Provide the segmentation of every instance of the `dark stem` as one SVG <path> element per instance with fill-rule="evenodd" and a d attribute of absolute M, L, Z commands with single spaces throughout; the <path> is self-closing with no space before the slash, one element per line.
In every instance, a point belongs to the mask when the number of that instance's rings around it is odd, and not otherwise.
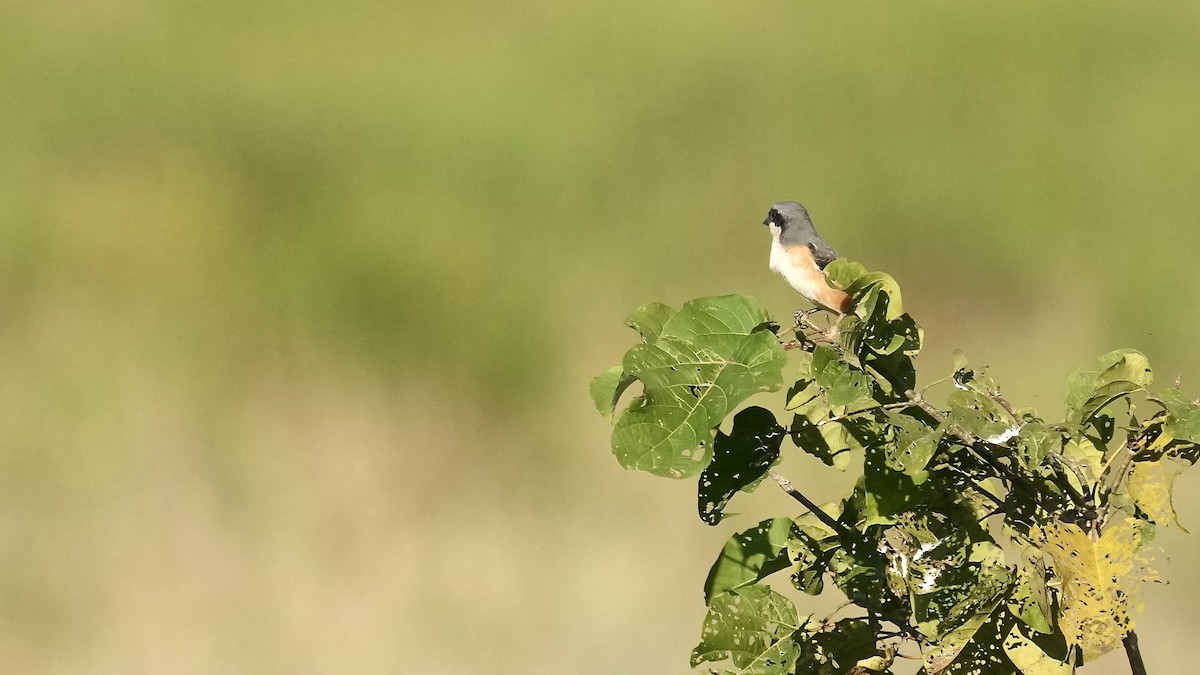
<path fill-rule="evenodd" d="M 769 469 L 768 473 L 784 491 L 801 503 L 823 523 L 844 539 L 848 538 L 857 540 L 862 538 L 857 532 L 853 532 L 843 524 L 825 512 L 793 486 L 791 482 L 773 469 Z"/>
<path fill-rule="evenodd" d="M 1123 644 L 1130 664 L 1132 675 L 1148 675 L 1141 656 L 1138 644 L 1138 639 L 1135 632 L 1131 630 L 1123 639 Z"/>

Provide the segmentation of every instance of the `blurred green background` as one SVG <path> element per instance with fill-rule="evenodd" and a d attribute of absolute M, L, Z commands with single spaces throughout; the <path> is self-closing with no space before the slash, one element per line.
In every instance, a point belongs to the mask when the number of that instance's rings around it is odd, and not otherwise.
<path fill-rule="evenodd" d="M 766 489 L 733 504 L 745 514 L 710 530 L 695 517 L 694 481 L 670 482 L 620 470 L 586 393 L 588 378 L 616 361 L 635 337 L 621 321 L 636 304 L 731 292 L 750 293 L 784 317 L 800 303 L 767 265 L 768 236 L 759 223 L 774 200 L 801 199 L 841 254 L 895 275 L 926 334 L 925 380 L 947 373 L 955 347 L 986 365 L 1016 402 L 1059 415 L 1066 375 L 1112 348 L 1132 345 L 1148 353 L 1161 379 L 1200 394 L 1194 338 L 1200 328 L 1200 5 L 1194 2 L 898 3 L 725 2 L 291 3 L 284 2 L 0 2 L 0 523 L 0 662 L 7 673 L 683 673 L 703 616 L 702 579 L 725 537 L 766 515 L 794 511 L 791 501 Z M 1160 533 L 1172 585 L 1151 587 L 1140 634 L 1150 672 L 1170 672 L 1190 659 L 1200 586 L 1198 540 L 1173 530 Z M 844 485 L 798 456 L 783 470 L 820 502 L 837 498 Z M 1175 501 L 1184 524 L 1200 525 L 1199 476 L 1184 475 Z M 1128 673 L 1119 653 L 1086 672 Z"/>

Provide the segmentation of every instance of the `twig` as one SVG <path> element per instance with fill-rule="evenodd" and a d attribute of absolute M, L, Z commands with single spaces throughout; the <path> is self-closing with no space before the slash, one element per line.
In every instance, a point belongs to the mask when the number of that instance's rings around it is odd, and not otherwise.
<path fill-rule="evenodd" d="M 1022 420 L 1014 406 L 1001 394 L 998 388 L 993 388 L 988 390 L 988 396 L 1002 407 L 1010 416 L 1014 421 L 1020 423 Z"/>
<path fill-rule="evenodd" d="M 940 423 L 947 422 L 947 416 L 922 397 L 922 395 L 912 390 L 905 391 L 905 393 L 909 400 L 915 405 L 920 408 Z M 973 434 L 956 423 L 951 423 L 946 426 L 946 431 L 957 437 L 968 446 L 972 446 L 979 440 Z"/>
<path fill-rule="evenodd" d="M 1104 483 L 1104 478 L 1108 470 L 1117 459 L 1125 454 L 1123 451 L 1127 451 L 1131 454 L 1134 452 L 1128 448 L 1128 443 L 1122 443 L 1111 455 L 1105 463 L 1101 467 L 1096 478 L 1096 484 L 1093 490 L 1093 496 L 1095 496 L 1100 487 Z"/>
<path fill-rule="evenodd" d="M 805 496 L 791 484 L 791 482 L 773 469 L 768 469 L 768 475 L 787 493 L 806 507 L 816 517 L 824 524 L 844 539 L 862 539 L 857 533 L 852 531 L 839 521 L 833 518 Z"/>
<path fill-rule="evenodd" d="M 847 600 L 836 607 L 823 619 L 822 624 L 825 625 L 830 625 L 830 620 L 840 611 L 855 604 L 853 600 Z"/>
<path fill-rule="evenodd" d="M 915 403 L 908 401 L 899 402 L 874 406 L 861 410 L 842 414 L 823 419 L 815 423 L 815 426 L 822 426 L 830 423 L 839 422 L 855 416 L 880 410 L 886 410 L 912 407 L 916 405 Z"/>
<path fill-rule="evenodd" d="M 934 381 L 927 384 L 923 387 L 921 391 L 921 395 L 924 396 L 925 392 L 933 387 L 944 383 L 949 381 L 953 379 L 953 376 L 949 376 Z"/>
<path fill-rule="evenodd" d="M 785 351 L 796 349 L 800 349 L 805 351 L 812 352 L 815 347 L 815 344 L 811 342 L 801 342 L 797 340 L 790 340 L 790 341 L 782 343 L 782 346 Z"/>

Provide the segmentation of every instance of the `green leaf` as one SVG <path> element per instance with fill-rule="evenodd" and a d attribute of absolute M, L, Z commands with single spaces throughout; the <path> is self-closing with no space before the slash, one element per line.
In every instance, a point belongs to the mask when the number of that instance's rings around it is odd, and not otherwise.
<path fill-rule="evenodd" d="M 1026 423 L 1019 431 L 1020 449 L 1017 454 L 1018 460 L 1023 468 L 1028 470 L 1040 466 L 1044 459 L 1052 452 L 1057 452 L 1061 446 L 1062 438 L 1059 432 L 1043 424 L 1037 423 Z"/>
<path fill-rule="evenodd" d="M 1077 489 L 1087 494 L 1096 483 L 1105 462 L 1104 454 L 1102 450 L 1098 448 L 1092 440 L 1085 436 L 1078 436 L 1068 440 L 1062 447 L 1062 456 L 1073 468 L 1079 470 L 1088 481 L 1088 485 L 1081 485 L 1075 471 L 1067 471 L 1067 480 Z"/>
<path fill-rule="evenodd" d="M 904 312 L 899 286 L 891 276 L 882 272 L 868 272 L 866 268 L 859 263 L 840 258 L 830 263 L 825 269 L 826 274 L 834 284 L 843 288 L 856 300 L 856 314 L 861 318 L 866 319 L 875 311 L 877 302 L 882 298 L 887 305 L 885 315 L 886 320 L 898 319 Z"/>
<path fill-rule="evenodd" d="M 854 369 L 843 361 L 839 360 L 836 352 L 830 348 L 821 346 L 814 349 L 812 359 L 812 369 L 816 382 L 825 392 L 830 406 L 839 407 L 852 405 L 870 400 L 872 396 L 871 379 L 865 372 Z"/>
<path fill-rule="evenodd" d="M 739 295 L 700 297 L 685 303 L 681 309 L 664 322 L 659 338 L 673 337 L 691 341 L 701 338 L 728 338 L 735 345 L 747 334 L 761 332 L 770 322 L 765 310 L 752 298 Z"/>
<path fill-rule="evenodd" d="M 785 554 L 793 522 L 790 518 L 776 518 L 761 522 L 755 527 L 734 535 L 727 540 L 719 557 L 711 568 L 705 584 L 705 603 L 711 605 L 714 597 L 756 582 L 788 566 L 790 561 Z"/>
<path fill-rule="evenodd" d="M 877 644 L 880 627 L 878 623 L 862 619 L 841 619 L 831 627 L 819 626 L 800 643 L 801 655 L 795 670 L 810 675 L 839 675 L 863 673 L 858 667 L 866 669 L 867 663 L 881 666 L 880 670 L 887 670 L 891 660 L 887 657 L 881 657 Z"/>
<path fill-rule="evenodd" d="M 591 397 L 597 409 L 606 419 L 610 419 L 616 404 L 624 390 L 635 380 L 630 377 L 625 377 L 621 366 L 615 366 L 594 378 L 590 386 Z"/>
<path fill-rule="evenodd" d="M 852 448 L 861 447 L 848 427 L 852 423 L 848 421 L 824 423 L 816 425 L 803 415 L 796 415 L 789 431 L 794 444 L 805 452 L 817 458 L 827 465 L 843 471 L 849 466 Z"/>
<path fill-rule="evenodd" d="M 831 551 L 841 545 L 837 533 L 811 513 L 807 513 L 796 518 L 788 539 L 787 552 L 793 568 L 792 582 L 797 589 L 810 595 L 818 595 L 823 591 L 825 574 Z M 820 505 L 822 511 L 834 518 L 839 518 L 843 509 L 840 503 Z"/>
<path fill-rule="evenodd" d="M 920 485 L 912 477 L 888 467 L 888 450 L 882 447 L 867 448 L 864 454 L 864 475 L 862 484 L 865 498 L 863 514 L 867 525 L 892 523 L 897 514 L 920 509 L 925 507 L 925 501 L 930 498 L 924 479 Z"/>
<path fill-rule="evenodd" d="M 848 599 L 861 606 L 878 609 L 881 615 L 890 620 L 901 621 L 900 616 L 907 616 L 908 612 L 904 605 L 904 600 L 892 594 L 887 579 L 887 559 L 865 539 L 858 541 L 850 541 L 833 550 L 827 569 L 833 574 L 835 583 Z"/>
<path fill-rule="evenodd" d="M 922 632 L 932 636 L 941 636 L 957 628 L 970 617 L 995 605 L 1011 585 L 1011 572 L 1004 565 L 1002 550 L 991 541 L 978 541 L 967 547 L 961 545 L 964 537 L 956 531 L 944 536 L 946 540 L 924 557 L 911 556 L 910 587 L 913 593 L 914 615 Z M 961 560 L 962 556 L 969 553 L 966 562 Z"/>
<path fill-rule="evenodd" d="M 925 673 L 943 675 L 1001 675 L 1015 672 L 1015 668 L 1003 650 L 1003 639 L 1015 621 L 1005 613 L 993 617 L 998 602 L 975 613 L 958 627 L 922 649 Z"/>
<path fill-rule="evenodd" d="M 651 344 L 657 340 L 662 331 L 665 324 L 674 313 L 673 309 L 661 303 L 651 302 L 638 308 L 626 318 L 626 324 L 638 332 L 646 343 Z"/>
<path fill-rule="evenodd" d="M 943 435 L 945 424 L 930 427 L 923 421 L 902 412 L 890 411 L 887 416 L 889 423 L 894 427 L 895 441 L 889 446 L 885 447 L 885 461 L 890 468 L 904 473 L 918 483 L 923 481 L 927 475 L 924 470 L 934 455 Z"/>
<path fill-rule="evenodd" d="M 1007 603 L 1009 611 L 1027 626 L 1040 633 L 1052 633 L 1052 627 L 1050 622 L 1051 606 L 1046 584 L 1046 571 L 1039 555 L 1034 548 L 1032 555 L 1028 552 L 1022 554 L 1022 564 L 1017 567 L 1017 579 Z"/>
<path fill-rule="evenodd" d="M 868 270 L 861 264 L 845 258 L 838 258 L 830 263 L 825 269 L 825 273 L 833 284 L 847 290 L 855 286 L 858 282 L 869 274 Z"/>
<path fill-rule="evenodd" d="M 979 438 L 995 443 L 1002 443 L 1010 433 L 1010 426 L 1013 422 L 1006 412 L 992 399 L 975 391 L 967 391 L 956 389 L 948 397 L 947 401 L 950 408 L 950 419 Z"/>
<path fill-rule="evenodd" d="M 1172 388 L 1156 393 L 1154 399 L 1166 408 L 1168 415 L 1166 423 L 1162 429 L 1172 437 L 1194 443 L 1200 443 L 1200 407 L 1177 389 Z"/>
<path fill-rule="evenodd" d="M 896 400 L 902 398 L 905 392 L 916 387 L 916 372 L 912 361 L 911 354 L 903 352 L 895 352 L 884 356 L 874 357 L 864 363 L 864 367 L 876 381 L 880 390 L 888 400 Z"/>
<path fill-rule="evenodd" d="M 816 382 L 813 367 L 813 353 L 801 350 L 797 355 L 797 379 L 794 385 L 788 391 L 786 407 L 787 410 L 805 414 L 808 418 L 814 421 L 827 417 L 832 412 L 822 389 Z"/>
<path fill-rule="evenodd" d="M 771 412 L 760 407 L 753 406 L 740 411 L 734 418 L 733 428 L 729 436 L 718 431 L 715 439 L 713 460 L 700 475 L 698 489 L 698 508 L 701 521 L 714 526 L 722 520 L 724 508 L 738 491 L 752 492 L 766 474 L 767 470 L 778 460 L 783 439 L 787 433 L 776 421 Z"/>
<path fill-rule="evenodd" d="M 623 367 L 625 373 L 643 382 L 644 391 L 617 420 L 612 437 L 613 451 L 622 466 L 676 479 L 697 474 L 710 462 L 714 429 L 750 395 L 780 388 L 786 356 L 773 332 L 759 328 L 768 320 L 763 310 L 752 300 L 738 295 L 692 300 L 666 321 L 655 343 L 638 345 L 626 352 Z"/>
<path fill-rule="evenodd" d="M 691 667 L 698 667 L 701 663 L 729 661 L 733 667 L 721 670 L 722 675 L 786 675 L 792 671 L 800 652 L 799 647 L 792 637 L 801 629 L 801 622 L 791 601 L 764 585 L 754 585 L 717 596 L 710 606 L 703 625 L 701 642 L 692 652 Z"/>
<path fill-rule="evenodd" d="M 1079 370 L 1068 379 L 1068 422 L 1083 423 L 1099 410 L 1118 398 L 1143 389 L 1153 381 L 1153 374 L 1147 358 L 1140 352 L 1129 348 L 1111 352 L 1101 357 L 1099 370 Z"/>

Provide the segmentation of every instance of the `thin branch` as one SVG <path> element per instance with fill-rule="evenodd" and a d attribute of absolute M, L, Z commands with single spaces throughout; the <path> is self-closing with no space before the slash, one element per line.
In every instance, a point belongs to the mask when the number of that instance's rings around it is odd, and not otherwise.
<path fill-rule="evenodd" d="M 899 402 L 870 407 L 865 409 L 834 416 L 816 422 L 815 426 L 822 426 L 830 423 L 839 422 L 852 417 L 881 410 L 886 410 L 912 407 L 917 404 L 907 401 Z"/>
<path fill-rule="evenodd" d="M 1112 465 L 1119 457 L 1125 455 L 1127 451 L 1131 456 L 1135 452 L 1128 447 L 1127 443 L 1122 443 L 1111 455 L 1108 459 L 1102 466 L 1097 476 L 1097 481 L 1093 491 L 1093 496 L 1095 496 L 1103 483 L 1105 476 Z M 1115 490 L 1116 485 L 1112 486 Z"/>
<path fill-rule="evenodd" d="M 905 391 L 905 393 L 909 400 L 915 405 L 920 408 L 940 423 L 946 422 L 948 418 L 943 412 L 935 407 L 922 397 L 922 395 L 912 390 Z M 970 432 L 956 423 L 951 423 L 946 426 L 946 431 L 958 438 L 968 446 L 973 446 L 979 439 Z"/>
<path fill-rule="evenodd" d="M 782 343 L 782 346 L 785 351 L 796 349 L 801 349 L 805 351 L 811 352 L 815 349 L 815 344 L 811 342 L 801 342 L 797 340 L 790 340 L 790 341 Z"/>
<path fill-rule="evenodd" d="M 924 396 L 925 392 L 933 387 L 950 381 L 953 379 L 953 375 L 952 375 L 934 381 L 927 384 L 923 387 L 921 391 L 921 395 Z"/>
<path fill-rule="evenodd" d="M 793 486 L 791 482 L 773 469 L 768 469 L 768 475 L 787 493 L 802 504 L 824 524 L 843 538 L 854 539 L 862 538 L 858 533 L 852 531 L 839 521 L 833 518 Z"/>
<path fill-rule="evenodd" d="M 1015 407 L 1000 393 L 998 388 L 992 388 L 987 391 L 990 398 L 1001 406 L 1010 416 L 1014 421 L 1019 423 L 1023 421 Z"/>
<path fill-rule="evenodd" d="M 835 607 L 822 621 L 822 625 L 831 625 L 831 620 L 837 613 L 846 608 L 855 604 L 853 600 L 848 600 Z"/>

